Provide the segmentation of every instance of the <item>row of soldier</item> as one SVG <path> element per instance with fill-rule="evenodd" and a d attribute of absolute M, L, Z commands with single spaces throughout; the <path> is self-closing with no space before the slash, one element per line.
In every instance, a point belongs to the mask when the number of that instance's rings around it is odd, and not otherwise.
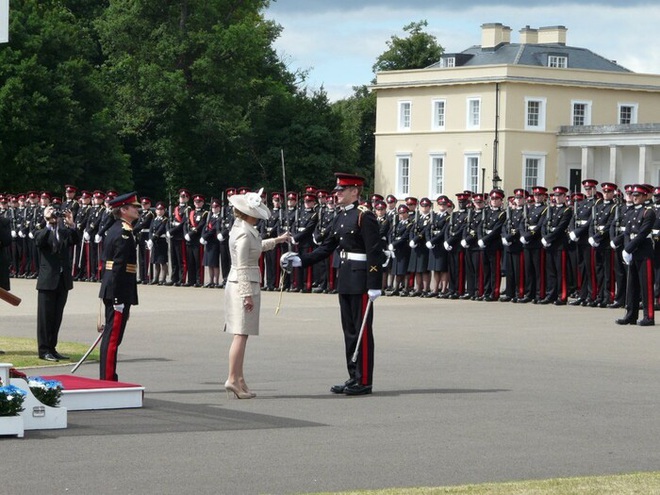
<path fill-rule="evenodd" d="M 624 307 L 628 275 L 623 258 L 624 232 L 633 208 L 633 185 L 625 186 L 623 193 L 613 183 L 603 183 L 599 193 L 595 179 L 582 180 L 583 192 L 570 194 L 566 187 L 518 189 L 507 200 L 498 188 L 485 195 L 466 191 L 456 194 L 456 204 L 444 194 L 436 199 L 437 211 L 429 198 L 406 197 L 402 205 L 392 194 L 386 197 L 376 194 L 362 204 L 374 210 L 381 226 L 381 237 L 389 265 L 383 280 L 383 290 L 387 295 L 412 296 L 563 305 L 574 295 L 573 306 Z M 203 195 L 193 195 L 181 188 L 176 206 L 158 201 L 153 209 L 150 198 L 142 198 L 142 211 L 135 227 L 139 250 L 141 282 L 169 285 L 220 287 L 230 268 L 227 240 L 234 214 L 224 199 L 234 194 L 247 192 L 248 188 L 228 188 L 221 200 L 213 199 L 207 212 Z M 308 251 L 324 241 L 336 213 L 331 193 L 308 185 L 303 193 L 270 193 L 271 218 L 257 225 L 264 239 L 291 231 L 295 250 Z M 113 219 L 104 205 L 116 192 L 78 192 L 74 186 L 66 186 L 61 208 L 72 210 L 82 240 L 75 253 L 74 276 L 79 280 L 97 280 L 104 262 L 99 257 L 103 236 Z M 0 214 L 9 216 L 14 227 L 13 269 L 16 276 L 35 277 L 35 251 L 30 240 L 43 223 L 43 208 L 58 198 L 32 192 L 25 195 L 0 197 Z M 284 247 L 265 255 L 261 262 L 264 288 L 306 292 L 334 292 L 336 260 L 282 277 L 278 261 Z M 656 210 L 660 204 L 660 190 L 648 185 L 640 185 L 645 192 L 644 207 Z M 658 299 L 657 273 L 651 280 L 652 301 Z M 654 226 L 652 238 L 657 239 L 659 225 Z M 506 281 L 501 295 L 502 277 Z"/>

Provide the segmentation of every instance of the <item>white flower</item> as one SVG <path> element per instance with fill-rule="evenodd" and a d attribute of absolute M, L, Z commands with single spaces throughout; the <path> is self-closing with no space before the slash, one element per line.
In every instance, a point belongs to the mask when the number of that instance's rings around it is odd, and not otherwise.
<path fill-rule="evenodd" d="M 251 192 L 246 193 L 245 196 L 246 201 L 248 205 L 252 208 L 256 209 L 260 206 L 262 202 L 261 199 L 261 195 L 263 191 L 262 187 L 257 193 Z"/>

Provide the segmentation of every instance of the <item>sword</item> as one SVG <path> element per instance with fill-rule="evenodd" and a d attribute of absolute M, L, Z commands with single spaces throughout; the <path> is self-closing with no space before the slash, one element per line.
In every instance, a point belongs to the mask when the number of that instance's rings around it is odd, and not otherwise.
<path fill-rule="evenodd" d="M 97 326 L 98 336 L 94 342 L 86 352 L 75 366 L 71 370 L 72 375 L 88 357 L 98 344 L 102 338 L 104 333 L 104 325 L 101 321 L 101 300 L 99 300 L 99 313 L 97 322 Z"/>
<path fill-rule="evenodd" d="M 351 360 L 354 364 L 356 362 L 360 347 L 360 342 L 362 338 L 363 334 L 372 305 L 373 301 L 369 298 L 361 326 L 358 336 L 357 341 L 356 348 Z"/>
<path fill-rule="evenodd" d="M 280 215 L 282 215 L 282 208 L 287 206 L 287 199 L 288 193 L 286 183 L 286 172 L 285 168 L 284 153 L 282 148 L 281 151 L 281 160 L 282 170 L 283 186 L 284 204 L 280 206 Z M 282 270 L 280 280 L 280 292 L 277 305 L 275 311 L 275 316 L 279 313 L 281 305 L 283 294 L 284 286 L 284 282 L 286 273 L 285 270 Z M 292 247 L 290 237 L 287 241 L 288 248 L 288 252 L 292 252 Z"/>

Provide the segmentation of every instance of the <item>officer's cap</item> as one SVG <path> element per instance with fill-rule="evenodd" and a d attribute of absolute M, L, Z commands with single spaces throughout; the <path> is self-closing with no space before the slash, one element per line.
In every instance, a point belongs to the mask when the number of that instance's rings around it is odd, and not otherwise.
<path fill-rule="evenodd" d="M 112 208 L 119 208 L 124 206 L 131 205 L 137 207 L 141 206 L 138 200 L 137 193 L 135 192 L 131 192 L 125 194 L 119 195 L 109 200 L 108 206 Z"/>
<path fill-rule="evenodd" d="M 613 183 L 607 182 L 601 184 L 601 188 L 603 192 L 609 192 L 616 191 L 617 189 L 617 185 Z"/>
<path fill-rule="evenodd" d="M 425 197 L 423 197 L 420 201 L 420 206 L 426 207 L 427 206 L 431 206 L 432 204 L 431 200 L 429 198 Z"/>
<path fill-rule="evenodd" d="M 195 202 L 200 202 L 198 201 L 205 202 L 205 198 L 203 195 L 199 194 L 195 194 L 193 198 L 194 203 Z"/>
<path fill-rule="evenodd" d="M 75 186 L 71 185 L 65 185 L 65 192 L 76 192 L 77 190 L 77 188 Z"/>
<path fill-rule="evenodd" d="M 390 194 L 386 197 L 386 202 L 389 203 L 395 203 L 397 202 L 397 198 L 394 195 Z"/>
<path fill-rule="evenodd" d="M 542 186 L 534 186 L 532 189 L 532 193 L 535 195 L 546 195 L 548 190 L 546 187 Z"/>
<path fill-rule="evenodd" d="M 490 191 L 490 198 L 493 199 L 503 199 L 504 197 L 504 191 L 503 191 L 500 189 L 494 189 Z"/>
<path fill-rule="evenodd" d="M 340 173 L 335 173 L 336 180 L 336 184 L 334 190 L 338 191 L 342 190 L 347 187 L 362 187 L 364 184 L 366 179 L 360 176 L 352 174 Z"/>
<path fill-rule="evenodd" d="M 583 179 L 581 183 L 585 188 L 589 187 L 590 188 L 595 187 L 598 185 L 598 181 L 594 179 Z"/>

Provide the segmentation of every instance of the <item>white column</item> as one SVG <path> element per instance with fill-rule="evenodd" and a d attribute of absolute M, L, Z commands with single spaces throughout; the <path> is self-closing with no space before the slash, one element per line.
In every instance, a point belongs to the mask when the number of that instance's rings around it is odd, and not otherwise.
<path fill-rule="evenodd" d="M 638 179 L 639 183 L 647 183 L 646 177 L 646 173 L 648 161 L 647 146 L 645 145 L 639 145 L 639 152 L 638 175 Z"/>
<path fill-rule="evenodd" d="M 593 170 L 592 164 L 593 150 L 589 147 L 585 146 L 581 148 L 581 168 L 582 180 L 589 178 L 591 178 L 592 168 Z"/>
<path fill-rule="evenodd" d="M 608 180 L 613 183 L 617 183 L 616 173 L 617 171 L 617 160 L 619 153 L 619 148 L 615 145 L 610 145 L 609 174 Z"/>

